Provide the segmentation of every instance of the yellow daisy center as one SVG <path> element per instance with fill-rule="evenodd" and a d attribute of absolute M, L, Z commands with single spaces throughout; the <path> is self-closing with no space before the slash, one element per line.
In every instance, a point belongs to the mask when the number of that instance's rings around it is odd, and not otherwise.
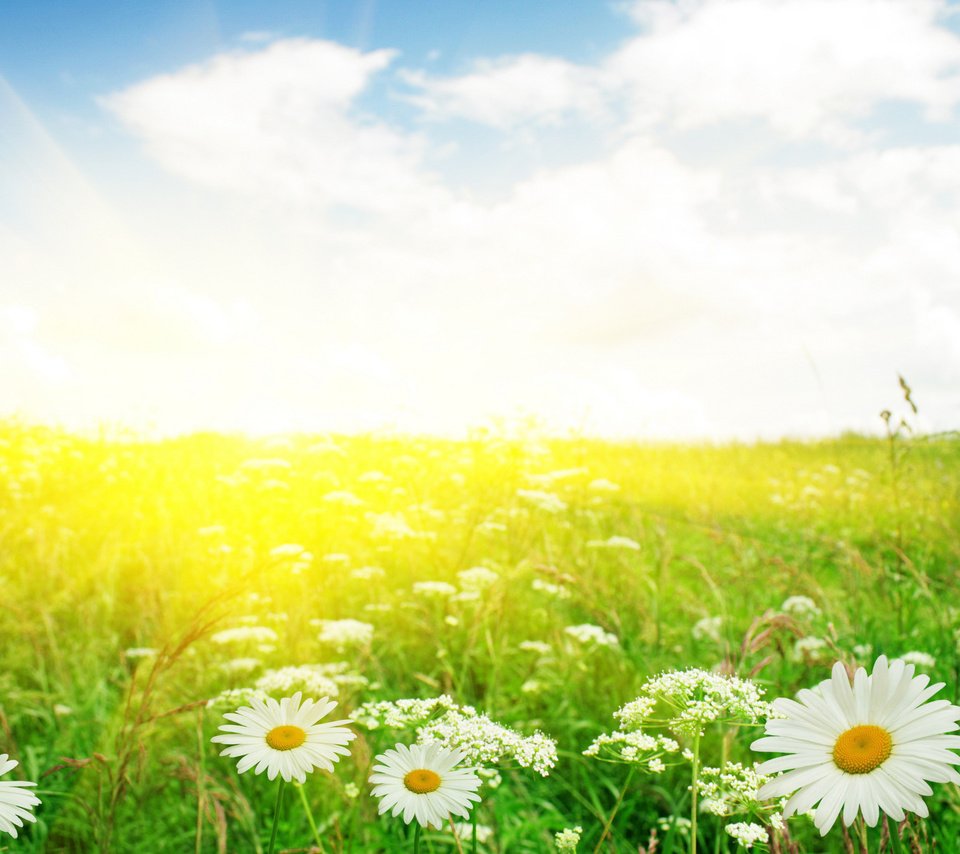
<path fill-rule="evenodd" d="M 850 774 L 866 774 L 880 766 L 891 755 L 892 743 L 890 734 L 883 728 L 873 725 L 860 725 L 847 730 L 838 737 L 833 749 L 833 759 L 838 768 Z"/>
<path fill-rule="evenodd" d="M 432 792 L 438 789 L 441 784 L 441 779 L 439 775 L 433 771 L 428 769 L 417 769 L 409 772 L 404 776 L 403 781 L 404 785 L 408 790 L 417 794 L 424 794 Z"/>
<path fill-rule="evenodd" d="M 266 734 L 266 741 L 269 746 L 275 750 L 284 751 L 294 749 L 301 746 L 306 741 L 306 734 L 304 730 L 297 726 L 291 725 L 283 725 L 274 728 Z"/>

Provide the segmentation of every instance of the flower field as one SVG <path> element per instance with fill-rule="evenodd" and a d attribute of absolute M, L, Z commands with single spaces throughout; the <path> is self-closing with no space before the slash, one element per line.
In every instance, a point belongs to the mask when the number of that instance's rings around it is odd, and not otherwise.
<path fill-rule="evenodd" d="M 91 439 L 10 422 L 0 426 L 0 755 L 0 850 L 66 852 L 527 852 L 960 851 L 960 793 L 951 764 L 960 678 L 960 445 L 954 437 L 845 437 L 824 442 L 713 446 L 648 445 L 479 433 L 465 441 L 385 436 L 310 436 L 258 440 L 210 434 L 147 443 L 125 435 Z M 823 733 L 827 771 L 803 759 Z M 845 788 L 815 790 L 824 774 L 841 775 Z"/>

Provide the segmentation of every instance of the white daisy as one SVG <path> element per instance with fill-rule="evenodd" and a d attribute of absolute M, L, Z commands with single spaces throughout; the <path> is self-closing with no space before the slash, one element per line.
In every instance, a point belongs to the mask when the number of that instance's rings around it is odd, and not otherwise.
<path fill-rule="evenodd" d="M 346 720 L 317 723 L 336 707 L 337 703 L 325 697 L 317 701 L 306 699 L 301 706 L 301 691 L 292 696 L 278 701 L 271 698 L 250 697 L 249 704 L 223 716 L 233 723 L 219 726 L 225 734 L 215 736 L 210 740 L 228 745 L 219 755 L 240 758 L 237 769 L 240 774 L 255 766 L 256 775 L 266 769 L 268 779 L 273 780 L 279 774 L 287 783 L 294 779 L 302 784 L 315 766 L 331 772 L 339 756 L 349 754 L 346 744 L 357 736 L 344 726 Z"/>
<path fill-rule="evenodd" d="M 472 802 L 478 802 L 481 798 L 475 794 L 482 782 L 472 768 L 456 768 L 467 757 L 462 751 L 443 747 L 435 743 L 425 745 L 408 745 L 397 744 L 395 748 L 376 756 L 370 781 L 373 785 L 373 795 L 380 798 L 379 815 L 389 811 L 396 817 L 402 812 L 404 822 L 408 824 L 414 816 L 421 826 L 440 829 L 450 814 L 468 818 Z"/>
<path fill-rule="evenodd" d="M 24 819 L 33 822 L 37 820 L 30 810 L 41 803 L 40 799 L 28 789 L 37 784 L 33 782 L 21 781 L 0 781 L 0 830 L 9 834 L 16 839 L 18 835 L 18 828 L 22 828 Z M 0 776 L 6 774 L 18 765 L 18 761 L 9 759 L 7 754 L 0 754 Z"/>
<path fill-rule="evenodd" d="M 946 734 L 958 729 L 960 708 L 944 700 L 927 702 L 945 683 L 930 685 L 928 675 L 914 676 L 914 666 L 879 656 L 870 677 L 863 668 L 857 669 L 852 687 L 843 664 L 836 663 L 831 677 L 812 690 L 802 689 L 795 700 L 779 698 L 772 705 L 784 717 L 766 722 L 766 736 L 753 743 L 753 750 L 788 754 L 764 762 L 756 769 L 761 773 L 786 772 L 764 785 L 757 793 L 761 799 L 791 795 L 784 808 L 784 816 L 809 811 L 816 803 L 815 824 L 825 836 L 842 811 L 844 824 L 850 826 L 860 811 L 869 826 L 876 826 L 880 810 L 900 822 L 906 809 L 926 818 L 928 811 L 921 797 L 933 793 L 927 781 L 960 783 L 960 774 L 951 766 L 960 764 L 960 758 L 952 750 L 960 747 L 960 736 Z"/>

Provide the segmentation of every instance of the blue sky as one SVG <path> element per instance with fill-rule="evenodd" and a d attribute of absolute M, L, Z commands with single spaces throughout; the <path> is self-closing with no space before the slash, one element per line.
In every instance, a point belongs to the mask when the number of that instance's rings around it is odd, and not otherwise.
<path fill-rule="evenodd" d="M 894 403 L 898 371 L 913 382 L 925 429 L 955 429 L 960 412 L 960 39 L 956 4 L 932 0 L 637 0 L 619 3 L 8 3 L 0 7 L 0 271 L 0 394 L 5 412 L 82 427 L 108 421 L 169 430 L 401 429 L 456 432 L 491 418 L 536 415 L 553 427 L 622 436 L 725 439 L 878 429 L 877 411 Z"/>

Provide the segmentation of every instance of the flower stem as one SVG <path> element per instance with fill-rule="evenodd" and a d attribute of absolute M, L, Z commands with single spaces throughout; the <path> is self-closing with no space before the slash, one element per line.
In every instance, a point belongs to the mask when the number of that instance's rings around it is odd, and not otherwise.
<path fill-rule="evenodd" d="M 700 733 L 694 737 L 692 752 L 693 753 L 692 770 L 691 795 L 691 803 L 690 854 L 696 854 L 697 850 L 697 829 L 698 807 L 699 763 Z"/>
<path fill-rule="evenodd" d="M 316 825 L 304 788 L 303 784 L 297 784 L 296 788 L 298 789 L 303 807 L 317 846 L 322 854 L 326 854 L 325 849 Z"/>
<path fill-rule="evenodd" d="M 268 854 L 274 854 L 276 838 L 277 834 L 284 790 L 285 782 L 282 776 L 279 781 L 273 821 L 269 846 L 268 849 Z"/>
<path fill-rule="evenodd" d="M 857 828 L 862 854 L 869 854 L 867 828 L 866 822 L 862 815 L 859 815 L 856 820 L 855 824 Z"/>
<path fill-rule="evenodd" d="M 414 841 L 414 845 L 413 850 L 414 854 L 419 854 L 420 850 L 421 825 L 417 823 L 415 828 Z"/>
<path fill-rule="evenodd" d="M 478 841 L 477 818 L 477 810 L 475 809 L 473 813 L 472 828 L 472 833 L 471 854 L 477 854 L 478 850 Z"/>

